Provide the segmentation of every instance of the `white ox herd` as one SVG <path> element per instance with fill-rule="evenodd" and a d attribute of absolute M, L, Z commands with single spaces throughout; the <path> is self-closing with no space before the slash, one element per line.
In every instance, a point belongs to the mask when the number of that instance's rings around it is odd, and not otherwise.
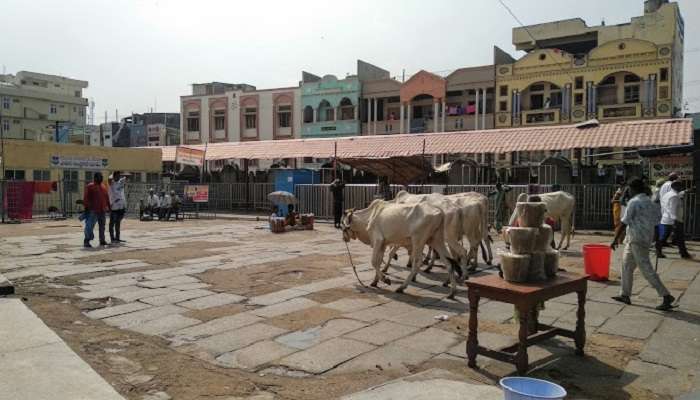
<path fill-rule="evenodd" d="M 488 198 L 477 192 L 460 193 L 452 195 L 430 194 L 416 195 L 403 191 L 398 193 L 394 201 L 375 200 L 364 210 L 347 210 L 342 219 L 343 238 L 346 242 L 352 239 L 357 239 L 373 248 L 371 262 L 376 274 L 370 286 L 377 286 L 379 281 L 390 284 L 390 280 L 383 275 L 388 270 L 389 262 L 382 268 L 385 252 L 388 247 L 392 250 L 389 261 L 399 247 L 406 248 L 409 254 L 411 271 L 408 277 L 396 291 L 400 293 L 405 290 L 409 282 L 414 281 L 423 261 L 423 250 L 426 245 L 435 251 L 448 270 L 449 281 L 451 288 L 448 298 L 453 298 L 456 293 L 457 280 L 456 273 L 462 276 L 463 267 L 467 270 L 470 263 L 476 264 L 479 245 L 483 243 L 486 250 L 484 257 L 486 262 L 490 264 L 492 260 L 489 232 L 488 215 Z M 567 220 L 569 229 L 573 207 L 572 196 L 564 192 L 556 192 L 539 196 L 555 213 L 551 213 L 552 218 L 561 219 L 563 228 Z M 467 251 L 462 243 L 465 238 L 468 245 Z"/>

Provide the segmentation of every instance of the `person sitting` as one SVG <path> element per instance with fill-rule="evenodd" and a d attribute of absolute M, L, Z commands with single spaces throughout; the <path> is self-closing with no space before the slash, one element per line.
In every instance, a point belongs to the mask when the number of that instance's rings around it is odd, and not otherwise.
<path fill-rule="evenodd" d="M 181 200 L 174 190 L 170 190 L 170 206 L 167 212 L 166 216 L 166 220 L 170 220 L 170 216 L 174 213 L 176 222 L 178 218 L 178 212 L 179 214 L 181 204 Z"/>
<path fill-rule="evenodd" d="M 155 189 L 151 188 L 147 197 L 146 202 L 146 211 L 149 216 L 149 220 L 153 220 L 154 214 L 159 215 L 160 203 L 158 196 L 155 193 Z"/>
<path fill-rule="evenodd" d="M 294 205 L 289 203 L 288 208 L 288 213 L 285 219 L 285 226 L 295 227 L 297 218 L 297 214 L 294 210 Z"/>
<path fill-rule="evenodd" d="M 159 216 L 159 220 L 166 220 L 166 216 L 168 216 L 168 220 L 171 212 L 172 203 L 172 199 L 170 195 L 164 190 L 162 190 L 159 198 L 160 202 Z"/>

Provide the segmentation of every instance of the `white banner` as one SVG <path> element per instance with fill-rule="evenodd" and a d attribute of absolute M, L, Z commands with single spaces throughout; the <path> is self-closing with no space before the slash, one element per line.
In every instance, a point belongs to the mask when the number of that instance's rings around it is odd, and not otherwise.
<path fill-rule="evenodd" d="M 109 162 L 107 158 L 99 158 L 79 156 L 74 156 L 52 155 L 49 161 L 49 166 L 55 168 L 78 169 L 101 170 L 108 168 Z"/>

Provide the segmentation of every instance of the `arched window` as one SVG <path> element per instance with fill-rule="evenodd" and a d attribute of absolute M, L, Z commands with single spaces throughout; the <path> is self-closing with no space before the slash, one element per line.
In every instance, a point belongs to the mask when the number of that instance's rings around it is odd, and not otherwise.
<path fill-rule="evenodd" d="M 318 121 L 333 121 L 335 118 L 335 111 L 328 101 L 322 100 L 319 105 L 318 112 Z"/>
<path fill-rule="evenodd" d="M 313 118 L 314 118 L 313 108 L 310 106 L 306 106 L 304 109 L 303 118 L 303 122 L 306 123 L 312 123 L 314 122 Z"/>
<path fill-rule="evenodd" d="M 351 120 L 355 118 L 355 108 L 352 103 L 352 101 L 346 97 L 341 100 L 339 114 L 340 120 Z"/>

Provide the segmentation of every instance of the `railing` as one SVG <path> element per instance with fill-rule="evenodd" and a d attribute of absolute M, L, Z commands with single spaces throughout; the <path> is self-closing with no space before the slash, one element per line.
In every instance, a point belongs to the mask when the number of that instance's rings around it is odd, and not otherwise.
<path fill-rule="evenodd" d="M 214 217 L 218 214 L 239 211 L 268 211 L 271 205 L 266 196 L 275 189 L 273 183 L 209 183 L 209 203 L 193 203 L 184 198 L 184 187 L 188 182 L 157 183 L 127 183 L 125 192 L 127 199 L 127 213 L 133 217 L 139 216 L 140 202 L 145 199 L 151 188 L 157 192 L 174 190 L 183 201 L 182 208 L 189 216 L 199 218 Z M 48 191 L 45 186 L 39 190 L 35 184 L 30 191 L 24 182 L 0 181 L 0 209 L 6 222 L 13 219 L 42 219 L 74 216 L 82 210 L 82 206 L 76 202 L 81 199 L 85 181 L 54 182 Z M 595 230 L 611 230 L 613 225 L 611 200 L 617 187 L 613 185 L 592 184 L 560 185 L 561 190 L 571 193 L 576 199 L 574 222 L 576 229 Z M 312 213 L 319 219 L 331 219 L 333 215 L 333 199 L 327 184 L 314 184 L 310 185 L 296 185 L 295 194 L 298 200 L 298 210 L 302 213 Z M 411 193 L 438 193 L 451 194 L 465 192 L 477 192 L 487 195 L 495 190 L 495 185 L 411 185 L 407 186 L 391 185 L 390 190 L 391 198 L 401 190 L 407 190 Z M 344 207 L 360 209 L 368 206 L 374 199 L 383 197 L 377 185 L 365 184 L 349 184 L 344 189 Z M 687 235 L 694 237 L 700 236 L 694 211 L 695 193 L 685 195 L 685 226 Z M 512 185 L 506 197 L 506 203 L 512 206 L 520 193 L 544 193 L 552 190 L 551 185 Z M 495 206 L 494 197 L 490 197 L 489 208 L 489 220 L 493 221 L 495 217 Z"/>
<path fill-rule="evenodd" d="M 522 111 L 522 125 L 535 125 L 554 124 L 558 124 L 560 121 L 560 110 L 556 108 L 550 109 L 544 109 L 536 110 Z"/>

